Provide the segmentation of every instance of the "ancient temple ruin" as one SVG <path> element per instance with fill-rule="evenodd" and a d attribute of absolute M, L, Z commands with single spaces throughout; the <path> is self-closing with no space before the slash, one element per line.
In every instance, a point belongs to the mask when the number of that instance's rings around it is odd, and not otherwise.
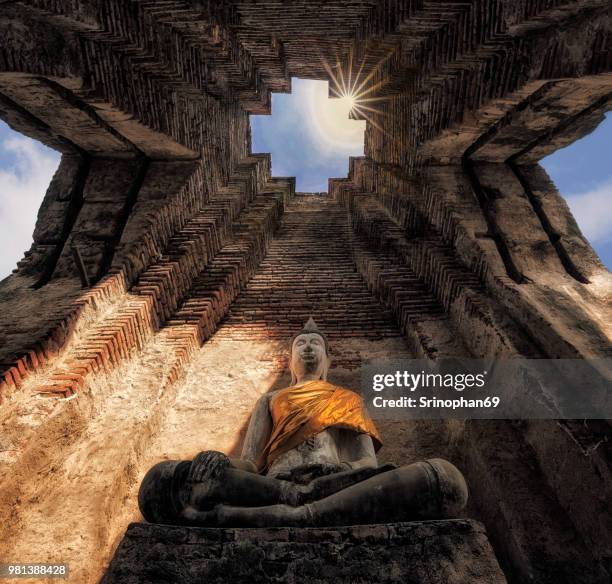
<path fill-rule="evenodd" d="M 253 404 L 261 393 L 283 381 L 287 339 L 313 313 L 333 343 L 335 379 L 358 388 L 360 364 L 369 357 L 611 358 L 611 276 L 588 243 L 538 160 L 593 130 L 610 107 L 612 92 L 612 6 L 609 0 L 467 0 L 463 2 L 411 0 L 227 0 L 0 0 L 0 118 L 18 131 L 62 152 L 62 160 L 41 205 L 32 246 L 11 276 L 0 283 L 0 534 L 3 561 L 68 562 L 76 582 L 93 582 L 102 577 L 129 523 L 140 520 L 135 495 L 145 469 L 161 458 L 189 458 L 204 447 L 232 453 L 238 449 Z M 452 458 L 463 471 L 472 489 L 468 517 L 481 522 L 508 582 L 605 583 L 612 573 L 612 479 L 609 424 L 604 421 L 496 421 L 388 423 L 381 427 L 385 446 L 379 458 L 404 463 L 428 456 Z M 349 177 L 330 179 L 328 195 L 296 193 L 293 177 L 271 176 L 270 155 L 251 152 L 249 114 L 270 114 L 271 92 L 291 92 L 291 77 L 331 80 L 333 71 L 360 82 L 376 104 L 368 113 L 364 157 L 351 158 Z"/>

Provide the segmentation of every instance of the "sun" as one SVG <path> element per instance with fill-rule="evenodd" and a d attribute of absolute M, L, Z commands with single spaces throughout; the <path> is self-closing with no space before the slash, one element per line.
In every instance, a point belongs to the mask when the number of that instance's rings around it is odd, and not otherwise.
<path fill-rule="evenodd" d="M 339 99 L 342 105 L 342 107 L 350 112 L 355 106 L 356 104 L 356 100 L 354 96 L 350 94 L 346 94 L 339 98 Z"/>
<path fill-rule="evenodd" d="M 363 136 L 365 128 L 365 122 L 351 119 L 349 114 L 356 105 L 355 97 L 348 93 L 335 97 L 329 97 L 328 83 L 323 81 L 313 81 L 309 86 L 307 98 L 311 114 L 311 119 L 321 145 L 344 150 L 349 148 L 352 152 L 358 144 L 363 148 Z"/>
<path fill-rule="evenodd" d="M 381 57 L 375 64 L 371 64 L 366 68 L 368 61 L 367 51 L 360 56 L 358 64 L 352 49 L 349 54 L 346 69 L 337 55 L 335 65 L 322 58 L 322 64 L 328 74 L 331 93 L 336 96 L 335 101 L 340 102 L 341 108 L 351 120 L 366 122 L 384 134 L 386 133 L 376 119 L 385 115 L 382 109 L 376 106 L 388 100 L 387 96 L 378 94 L 387 81 L 383 80 L 374 81 L 376 75 L 384 63 L 394 55 L 393 50 Z"/>

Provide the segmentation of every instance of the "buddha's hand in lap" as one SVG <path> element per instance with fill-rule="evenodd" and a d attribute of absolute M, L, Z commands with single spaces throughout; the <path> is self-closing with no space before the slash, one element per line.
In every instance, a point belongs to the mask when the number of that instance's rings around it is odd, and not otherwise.
<path fill-rule="evenodd" d="M 208 480 L 212 480 L 217 478 L 222 474 L 224 470 L 231 466 L 231 461 L 224 453 L 210 450 L 201 452 L 192 460 L 187 479 L 188 482 L 193 483 L 204 482 Z"/>
<path fill-rule="evenodd" d="M 310 463 L 312 464 L 301 465 L 282 475 L 278 475 L 277 478 L 300 484 L 306 484 L 318 477 L 337 473 L 346 470 L 346 467 L 339 464 L 327 463 Z"/>

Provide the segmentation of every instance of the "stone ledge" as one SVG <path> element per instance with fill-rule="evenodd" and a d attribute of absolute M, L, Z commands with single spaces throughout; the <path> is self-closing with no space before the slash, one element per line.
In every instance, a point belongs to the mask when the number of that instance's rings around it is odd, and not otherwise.
<path fill-rule="evenodd" d="M 103 584 L 221 583 L 232 582 L 265 583 L 269 582 L 354 584 L 363 583 L 442 584 L 501 584 L 506 582 L 481 523 L 460 519 L 326 528 L 200 528 L 134 523 L 128 527 L 103 580 Z"/>

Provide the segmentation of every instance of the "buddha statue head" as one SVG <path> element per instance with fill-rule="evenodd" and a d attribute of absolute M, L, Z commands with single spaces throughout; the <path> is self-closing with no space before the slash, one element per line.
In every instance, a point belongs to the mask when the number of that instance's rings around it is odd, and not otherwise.
<path fill-rule="evenodd" d="M 327 338 L 318 328 L 312 316 L 300 331 L 293 337 L 291 345 L 290 370 L 292 377 L 292 386 L 303 381 L 317 380 L 319 379 L 326 380 L 331 361 L 329 350 L 329 344 Z"/>

